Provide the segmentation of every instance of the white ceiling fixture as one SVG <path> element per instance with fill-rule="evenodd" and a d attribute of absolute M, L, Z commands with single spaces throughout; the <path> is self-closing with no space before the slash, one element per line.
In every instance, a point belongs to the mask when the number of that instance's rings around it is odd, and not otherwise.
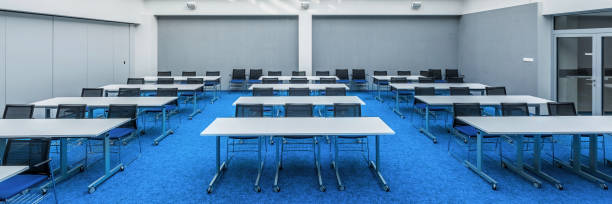
<path fill-rule="evenodd" d="M 192 0 L 186 2 L 186 4 L 187 8 L 191 10 L 195 10 L 196 8 L 196 2 L 194 1 L 190 1 Z"/>
<path fill-rule="evenodd" d="M 412 2 L 412 9 L 416 10 L 420 8 L 421 8 L 422 4 L 422 2 L 418 1 L 414 1 L 416 2 Z"/>
<path fill-rule="evenodd" d="M 299 4 L 300 2 L 301 9 L 305 10 L 309 9 L 311 2 L 311 0 L 298 0 Z"/>

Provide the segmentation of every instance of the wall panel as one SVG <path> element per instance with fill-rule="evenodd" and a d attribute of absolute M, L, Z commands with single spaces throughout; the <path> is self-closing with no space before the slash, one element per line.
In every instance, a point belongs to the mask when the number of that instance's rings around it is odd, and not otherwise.
<path fill-rule="evenodd" d="M 58 97 L 69 96 L 80 96 L 81 88 L 87 87 L 87 26 L 86 21 L 67 18 L 54 17 L 53 52 L 53 95 Z"/>

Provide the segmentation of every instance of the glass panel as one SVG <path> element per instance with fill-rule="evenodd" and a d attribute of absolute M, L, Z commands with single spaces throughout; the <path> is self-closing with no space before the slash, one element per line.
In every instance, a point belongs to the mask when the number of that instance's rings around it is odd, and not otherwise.
<path fill-rule="evenodd" d="M 576 29 L 580 29 L 603 28 L 612 28 L 612 12 L 605 12 L 603 13 L 584 14 L 578 15 L 562 16 L 558 16 L 554 17 L 554 30 Z"/>
<path fill-rule="evenodd" d="M 591 80 L 592 76 L 592 37 L 559 37 L 557 41 L 557 99 L 561 102 L 573 102 L 576 106 L 577 110 L 579 114 L 591 114 L 592 108 L 592 84 Z"/>
<path fill-rule="evenodd" d="M 604 75 L 603 83 L 604 81 L 603 96 L 603 112 L 606 116 L 612 114 L 612 37 L 602 37 L 602 66 Z"/>

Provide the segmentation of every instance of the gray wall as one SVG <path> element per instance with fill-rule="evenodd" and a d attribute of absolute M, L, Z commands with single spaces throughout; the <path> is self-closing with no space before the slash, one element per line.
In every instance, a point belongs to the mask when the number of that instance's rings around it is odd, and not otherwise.
<path fill-rule="evenodd" d="M 410 70 L 414 73 L 420 70 L 457 68 L 457 49 L 459 17 L 455 16 L 313 16 L 313 72 L 319 70 L 329 70 L 333 74 L 335 69 L 344 68 L 362 68 L 371 74 L 373 70 L 388 70 L 395 75 L 395 70 Z"/>
<path fill-rule="evenodd" d="M 59 17 L 8 12 L 0 12 L 0 115 L 3 111 L 5 103 L 28 103 L 38 100 L 60 96 L 80 96 L 81 88 L 88 87 L 96 87 L 107 84 L 116 83 L 124 83 L 130 72 L 130 34 L 129 25 Z"/>
<path fill-rule="evenodd" d="M 494 10 L 464 15 L 460 18 L 459 29 L 459 64 L 460 72 L 466 76 L 465 80 L 496 86 L 506 86 L 510 94 L 522 94 L 537 95 L 537 62 L 523 62 L 521 58 L 528 57 L 535 58 L 537 54 L 537 20 L 538 11 L 537 4 L 530 4 Z M 548 59 L 535 59 L 539 60 L 550 60 Z"/>
<path fill-rule="evenodd" d="M 197 17 L 158 17 L 158 71 L 172 71 L 174 75 L 180 75 L 182 71 L 195 71 L 203 75 L 207 70 L 214 71 L 220 71 L 223 78 L 223 88 L 227 88 L 228 76 L 234 68 L 246 68 L 248 73 L 248 68 L 257 68 L 264 69 L 264 74 L 269 70 L 281 70 L 288 75 L 291 71 L 298 70 L 298 21 L 297 16 L 201 16 Z"/>

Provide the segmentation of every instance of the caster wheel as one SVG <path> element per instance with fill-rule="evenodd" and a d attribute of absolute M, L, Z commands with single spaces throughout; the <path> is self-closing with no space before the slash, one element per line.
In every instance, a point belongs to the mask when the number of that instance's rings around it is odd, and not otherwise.
<path fill-rule="evenodd" d="M 41 191 L 41 192 L 44 196 L 48 191 L 46 188 L 42 188 Z"/>
<path fill-rule="evenodd" d="M 168 133 L 170 134 L 174 134 L 174 131 L 172 130 Z"/>
<path fill-rule="evenodd" d="M 79 171 L 82 172 L 86 171 L 85 170 L 85 166 L 81 166 L 80 168 L 79 166 Z"/>
<path fill-rule="evenodd" d="M 120 166 L 120 171 L 124 171 L 125 170 L 125 166 L 121 165 L 123 166 Z"/>
<path fill-rule="evenodd" d="M 405 116 L 401 116 L 401 119 L 405 119 Z"/>
<path fill-rule="evenodd" d="M 466 144 L 469 142 L 467 141 L 469 140 L 465 139 L 462 141 Z"/>
<path fill-rule="evenodd" d="M 345 189 L 345 187 L 343 186 L 338 185 L 340 186 L 337 187 L 339 191 L 344 191 Z"/>
<path fill-rule="evenodd" d="M 563 168 L 563 167 L 560 163 L 556 162 L 554 162 L 555 165 L 553 166 L 556 166 L 558 168 Z"/>
<path fill-rule="evenodd" d="M 497 190 L 497 184 L 492 184 L 492 190 Z"/>
<path fill-rule="evenodd" d="M 436 144 L 437 144 L 437 139 L 433 139 L 433 143 Z"/>
<path fill-rule="evenodd" d="M 320 190 L 321 192 L 325 192 L 326 191 L 326 187 L 324 186 L 320 186 Z"/>
<path fill-rule="evenodd" d="M 507 165 L 506 164 L 502 162 L 501 164 L 502 168 L 507 168 Z"/>
<path fill-rule="evenodd" d="M 192 120 L 192 117 L 187 118 L 190 120 Z"/>
<path fill-rule="evenodd" d="M 255 189 L 254 187 L 255 192 L 259 192 L 257 193 L 261 192 L 261 188 L 259 186 L 255 186 Z"/>
<path fill-rule="evenodd" d="M 156 146 L 160 143 L 156 141 L 154 143 L 155 147 Z"/>
<path fill-rule="evenodd" d="M 95 187 L 91 187 L 88 189 L 88 193 L 90 193 L 90 194 L 95 192 L 96 191 Z"/>
<path fill-rule="evenodd" d="M 333 163 L 330 165 L 331 169 L 335 169 L 335 165 Z"/>
<path fill-rule="evenodd" d="M 603 188 L 601 189 L 608 190 L 608 188 L 607 184 L 601 184 L 599 185 Z"/>
<path fill-rule="evenodd" d="M 555 184 L 556 188 L 559 190 L 563 190 L 563 185 L 561 184 Z"/>
<path fill-rule="evenodd" d="M 372 163 L 370 163 L 368 164 L 369 168 L 373 168 L 374 167 Z"/>
<path fill-rule="evenodd" d="M 212 186 L 209 186 L 207 189 L 207 193 L 210 194 L 211 194 L 213 190 Z"/>
<path fill-rule="evenodd" d="M 533 186 L 536 188 L 540 188 L 541 186 L 541 184 L 539 183 L 533 183 Z"/>
<path fill-rule="evenodd" d="M 273 189 L 274 192 L 280 192 L 280 187 L 278 186 L 274 186 Z"/>
<path fill-rule="evenodd" d="M 384 187 L 383 185 L 383 190 L 386 192 L 390 192 L 390 187 L 386 185 Z"/>
<path fill-rule="evenodd" d="M 124 146 L 127 145 L 127 142 L 122 142 L 122 143 Z"/>

